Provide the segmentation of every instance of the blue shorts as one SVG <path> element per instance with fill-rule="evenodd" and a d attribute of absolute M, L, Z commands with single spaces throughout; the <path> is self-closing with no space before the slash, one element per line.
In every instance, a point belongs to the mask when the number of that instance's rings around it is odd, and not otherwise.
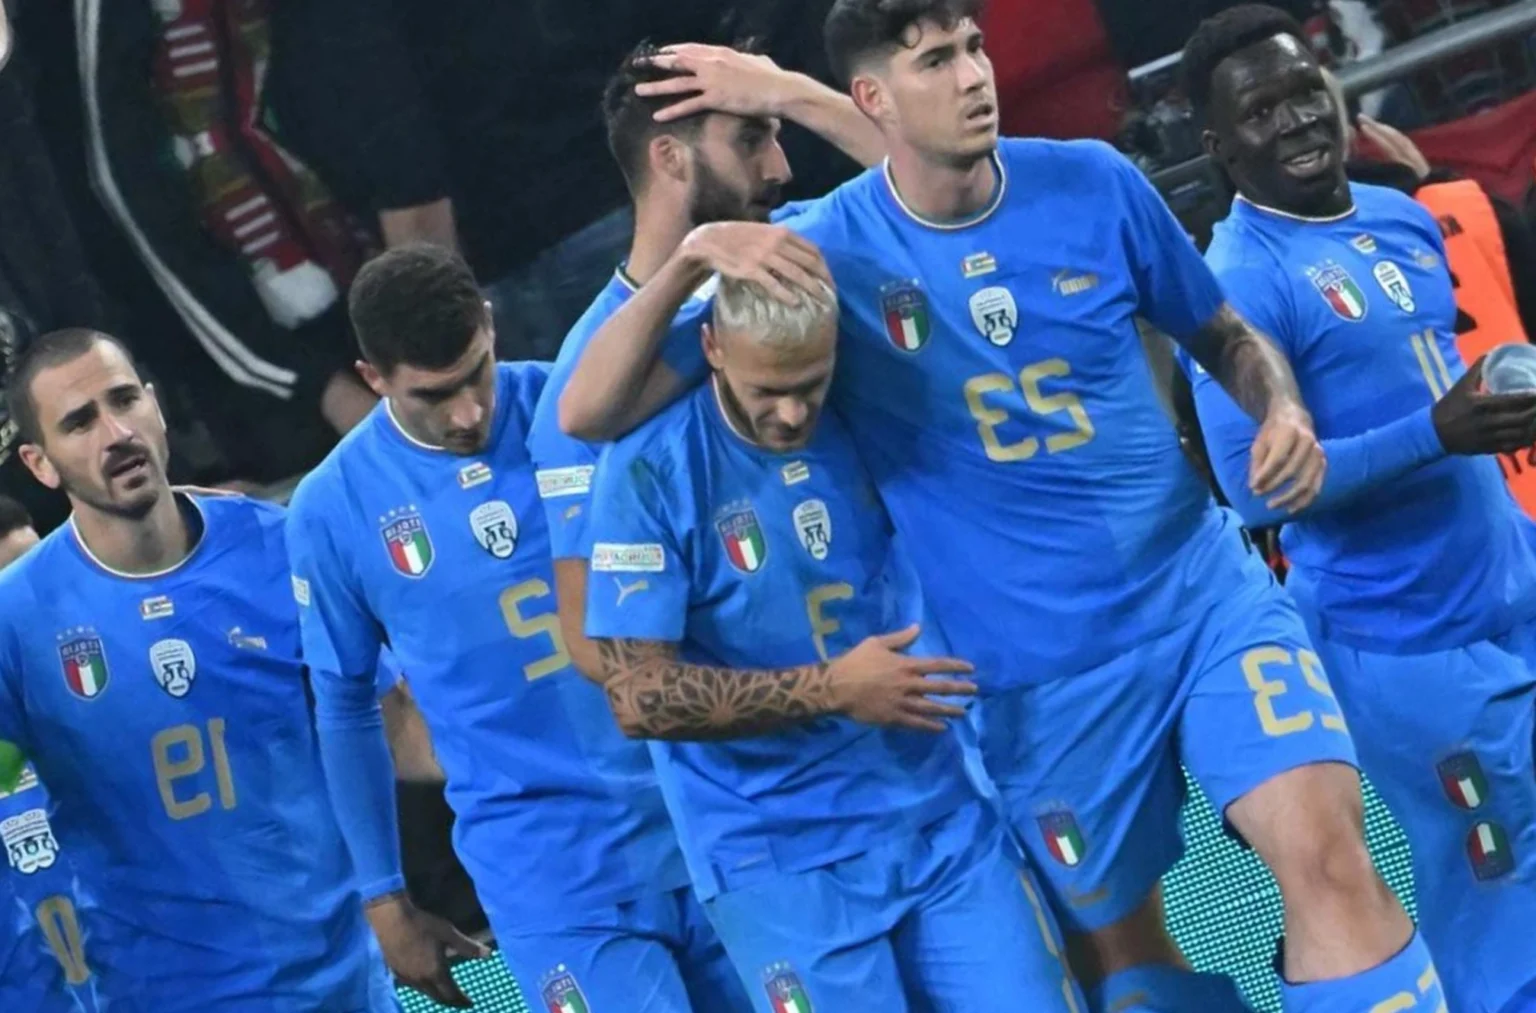
<path fill-rule="evenodd" d="M 1029 1010 L 1033 1013 L 1076 1013 L 1087 1008 L 1063 961 L 1060 939 L 1031 877 L 1008 850 L 995 818 L 981 803 L 972 803 L 926 828 L 920 836 L 889 840 L 858 856 L 807 872 L 786 875 L 714 896 L 706 906 L 737 966 L 759 1013 L 866 1010 L 894 1013 L 921 1011 Z"/>
<path fill-rule="evenodd" d="M 1536 625 L 1497 639 L 1447 651 L 1410 656 L 1369 653 L 1319 638 L 1318 643 L 1347 716 L 1366 773 L 1404 829 L 1412 850 L 1421 931 L 1435 958 L 1451 1009 L 1469 1013 L 1496 1012 L 1524 985 L 1536 980 L 1536 797 L 1533 737 L 1536 733 Z"/>
<path fill-rule="evenodd" d="M 997 785 L 1007 818 L 1040 875 L 1065 930 L 1086 932 L 1112 925 L 1137 910 L 1183 853 L 1180 815 L 1184 792 L 1182 761 L 1220 812 L 1263 782 L 1292 769 L 1325 761 L 1354 765 L 1357 758 L 1338 706 L 1294 604 L 1253 553 L 1251 567 L 1245 582 L 1228 589 L 1194 622 L 1148 639 L 1132 652 L 1089 672 L 988 697 L 973 710 L 987 767 Z"/>
<path fill-rule="evenodd" d="M 504 962 L 518 983 L 530 1009 L 629 1010 L 651 1013 L 747 1013 L 753 1008 L 743 992 L 740 979 L 690 887 L 634 901 L 561 916 L 558 924 L 493 926 Z"/>

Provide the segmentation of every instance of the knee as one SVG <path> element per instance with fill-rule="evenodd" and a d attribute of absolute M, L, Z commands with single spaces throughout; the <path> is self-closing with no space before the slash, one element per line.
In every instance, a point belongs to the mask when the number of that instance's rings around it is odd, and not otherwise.
<path fill-rule="evenodd" d="M 1248 826 L 1239 826 L 1274 874 L 1289 905 L 1303 899 L 1310 903 L 1369 903 L 1388 891 L 1375 869 L 1365 841 L 1363 803 L 1356 774 L 1343 768 L 1296 771 L 1284 778 L 1292 783 L 1270 793 L 1260 814 L 1249 813 Z"/>

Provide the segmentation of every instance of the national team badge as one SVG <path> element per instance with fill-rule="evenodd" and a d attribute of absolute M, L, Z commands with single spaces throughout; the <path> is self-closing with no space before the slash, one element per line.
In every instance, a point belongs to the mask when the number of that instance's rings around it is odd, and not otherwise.
<path fill-rule="evenodd" d="M 424 522 L 414 507 L 392 511 L 381 520 L 381 534 L 393 565 L 398 572 L 408 577 L 419 578 L 427 572 L 434 558 L 433 546 Z"/>
<path fill-rule="evenodd" d="M 470 513 L 470 521 L 477 543 L 498 560 L 511 557 L 516 547 L 518 535 L 518 522 L 509 504 L 501 500 L 492 500 L 477 507 Z"/>
<path fill-rule="evenodd" d="M 462 467 L 459 471 L 457 477 L 461 489 L 469 489 L 489 481 L 493 476 L 491 468 L 483 462 L 473 462 Z"/>
<path fill-rule="evenodd" d="M 993 273 L 997 270 L 997 262 L 994 256 L 984 251 L 965 257 L 962 262 L 962 275 L 967 280 Z"/>
<path fill-rule="evenodd" d="M 1443 789 L 1449 800 L 1459 808 L 1471 811 L 1481 806 L 1489 795 L 1487 779 L 1475 754 L 1467 751 L 1450 756 L 1436 765 L 1436 770 Z"/>
<path fill-rule="evenodd" d="M 1378 248 L 1375 239 L 1371 235 L 1362 233 L 1349 240 L 1350 245 L 1356 250 L 1362 254 L 1369 255 L 1376 253 Z"/>
<path fill-rule="evenodd" d="M 764 971 L 764 986 L 771 1003 L 774 1013 L 812 1013 L 812 1006 L 808 995 L 798 976 L 786 962 L 771 965 Z"/>
<path fill-rule="evenodd" d="M 801 503 L 793 510 L 793 519 L 801 544 L 812 557 L 819 561 L 824 560 L 828 554 L 832 535 L 830 515 L 823 501 L 815 498 Z"/>
<path fill-rule="evenodd" d="M 59 648 L 64 677 L 68 688 L 78 697 L 89 700 L 97 697 L 103 693 L 109 681 L 109 671 L 101 638 L 92 631 L 82 628 L 67 635 L 68 639 L 63 638 Z"/>
<path fill-rule="evenodd" d="M 1474 826 L 1467 837 L 1467 852 L 1475 876 L 1480 882 L 1496 879 L 1513 872 L 1515 861 L 1507 834 L 1500 825 L 1483 820 Z"/>
<path fill-rule="evenodd" d="M 916 280 L 905 280 L 887 284 L 881 288 L 881 307 L 888 337 L 894 346 L 906 352 L 918 352 L 930 337 L 931 321 L 926 297 Z"/>
<path fill-rule="evenodd" d="M 715 522 L 731 565 L 743 573 L 753 573 L 760 569 L 766 557 L 766 543 L 764 534 L 750 503 L 743 504 L 726 508 L 726 512 Z"/>
<path fill-rule="evenodd" d="M 22 874 L 31 875 L 54 865 L 59 850 L 45 811 L 38 807 L 0 821 L 0 839 L 4 843 L 10 866 Z"/>
<path fill-rule="evenodd" d="M 1389 261 L 1381 261 L 1376 264 L 1373 270 L 1375 278 L 1391 300 L 1405 313 L 1410 314 L 1415 312 L 1416 305 L 1408 279 L 1397 265 Z"/>
<path fill-rule="evenodd" d="M 1335 314 L 1346 321 L 1357 322 L 1365 318 L 1367 310 L 1364 294 L 1345 268 L 1329 260 L 1322 265 L 1308 269 L 1308 276 Z"/>
<path fill-rule="evenodd" d="M 1018 322 L 1018 313 L 1014 296 L 1007 288 L 991 286 L 977 291 L 970 297 L 969 304 L 972 320 L 978 330 L 993 346 L 1004 347 L 1014 339 Z"/>
<path fill-rule="evenodd" d="M 1059 863 L 1070 868 L 1078 866 L 1086 853 L 1086 845 L 1074 815 L 1067 809 L 1058 809 L 1037 816 L 1037 822 L 1048 850 Z"/>
<path fill-rule="evenodd" d="M 541 994 L 550 1013 L 590 1013 L 590 1008 L 580 987 L 573 974 L 568 971 L 564 965 L 560 965 L 543 980 Z"/>
<path fill-rule="evenodd" d="M 175 699 L 183 698 L 190 692 L 196 673 L 196 661 L 190 645 L 182 639 L 165 639 L 157 642 L 150 648 L 149 655 L 152 671 L 161 688 Z"/>

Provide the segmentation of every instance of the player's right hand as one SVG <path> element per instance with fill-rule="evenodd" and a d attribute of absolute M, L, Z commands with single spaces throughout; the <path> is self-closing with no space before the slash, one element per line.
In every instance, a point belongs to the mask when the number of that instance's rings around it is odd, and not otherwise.
<path fill-rule="evenodd" d="M 388 966 L 398 981 L 421 992 L 438 1003 L 452 1008 L 470 1008 L 474 1004 L 460 989 L 452 976 L 447 956 L 451 952 L 468 959 L 488 957 L 491 950 L 461 933 L 449 922 L 435 915 L 417 909 L 403 893 L 367 906 L 365 911 Z"/>
<path fill-rule="evenodd" d="M 818 284 L 833 285 L 830 271 L 817 248 L 806 239 L 781 226 L 750 222 L 714 222 L 695 228 L 686 237 L 677 254 L 705 269 L 732 279 L 757 282 L 774 298 L 789 305 L 797 305 L 800 299 L 784 282 L 790 283 L 806 291 L 816 291 Z"/>
<path fill-rule="evenodd" d="M 1432 408 L 1432 419 L 1441 444 L 1449 454 L 1476 455 L 1516 452 L 1536 444 L 1536 393 L 1490 394 L 1481 391 L 1483 359 L 1478 359 Z"/>
<path fill-rule="evenodd" d="M 973 696 L 978 690 L 970 679 L 929 678 L 938 674 L 968 674 L 975 669 L 968 663 L 957 659 L 940 657 L 913 657 L 901 653 L 917 639 L 920 628 L 915 624 L 902 631 L 869 637 L 830 664 L 829 673 L 836 711 L 863 723 L 907 728 L 938 733 L 945 731 L 944 719 L 963 718 L 965 708 L 931 698 Z"/>

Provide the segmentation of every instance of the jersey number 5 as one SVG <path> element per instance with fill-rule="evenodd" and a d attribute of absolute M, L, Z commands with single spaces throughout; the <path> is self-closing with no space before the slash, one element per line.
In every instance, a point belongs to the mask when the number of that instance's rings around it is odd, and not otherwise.
<path fill-rule="evenodd" d="M 532 681 L 557 672 L 569 666 L 571 661 L 559 624 L 558 615 L 551 610 L 526 618 L 522 612 L 522 603 L 531 598 L 546 598 L 552 593 L 549 585 L 541 579 L 534 578 L 505 589 L 499 597 L 500 609 L 509 632 L 518 639 L 526 639 L 540 635 L 548 636 L 554 652 L 538 660 L 524 665 L 524 673 L 527 680 Z"/>
<path fill-rule="evenodd" d="M 217 790 L 221 808 L 228 810 L 236 808 L 237 798 L 225 742 L 225 721 L 221 718 L 212 718 L 207 722 L 206 747 L 203 729 L 193 724 L 184 724 L 164 729 L 153 737 L 151 745 L 159 793 L 167 813 L 173 820 L 183 820 L 207 811 L 213 806 L 209 792 L 200 791 L 185 800 L 178 798 L 176 782 L 196 775 L 206 768 L 208 754 L 212 755 Z"/>
<path fill-rule="evenodd" d="M 1068 391 L 1046 395 L 1039 386 L 1044 379 L 1070 377 L 1070 366 L 1063 358 L 1053 358 L 1027 366 L 1020 371 L 1017 389 L 1011 377 L 1001 373 L 987 373 L 972 378 L 964 384 L 964 395 L 989 460 L 1003 463 L 1027 460 L 1040 452 L 1040 438 L 1030 436 L 1006 445 L 998 437 L 997 428 L 1011 419 L 1006 410 L 988 405 L 983 398 L 989 394 L 1014 394 L 1021 390 L 1028 410 L 1038 417 L 1065 411 L 1074 427 L 1072 431 L 1055 433 L 1046 437 L 1044 443 L 1047 454 L 1061 453 L 1084 445 L 1094 438 L 1095 428 L 1079 398 Z"/>

